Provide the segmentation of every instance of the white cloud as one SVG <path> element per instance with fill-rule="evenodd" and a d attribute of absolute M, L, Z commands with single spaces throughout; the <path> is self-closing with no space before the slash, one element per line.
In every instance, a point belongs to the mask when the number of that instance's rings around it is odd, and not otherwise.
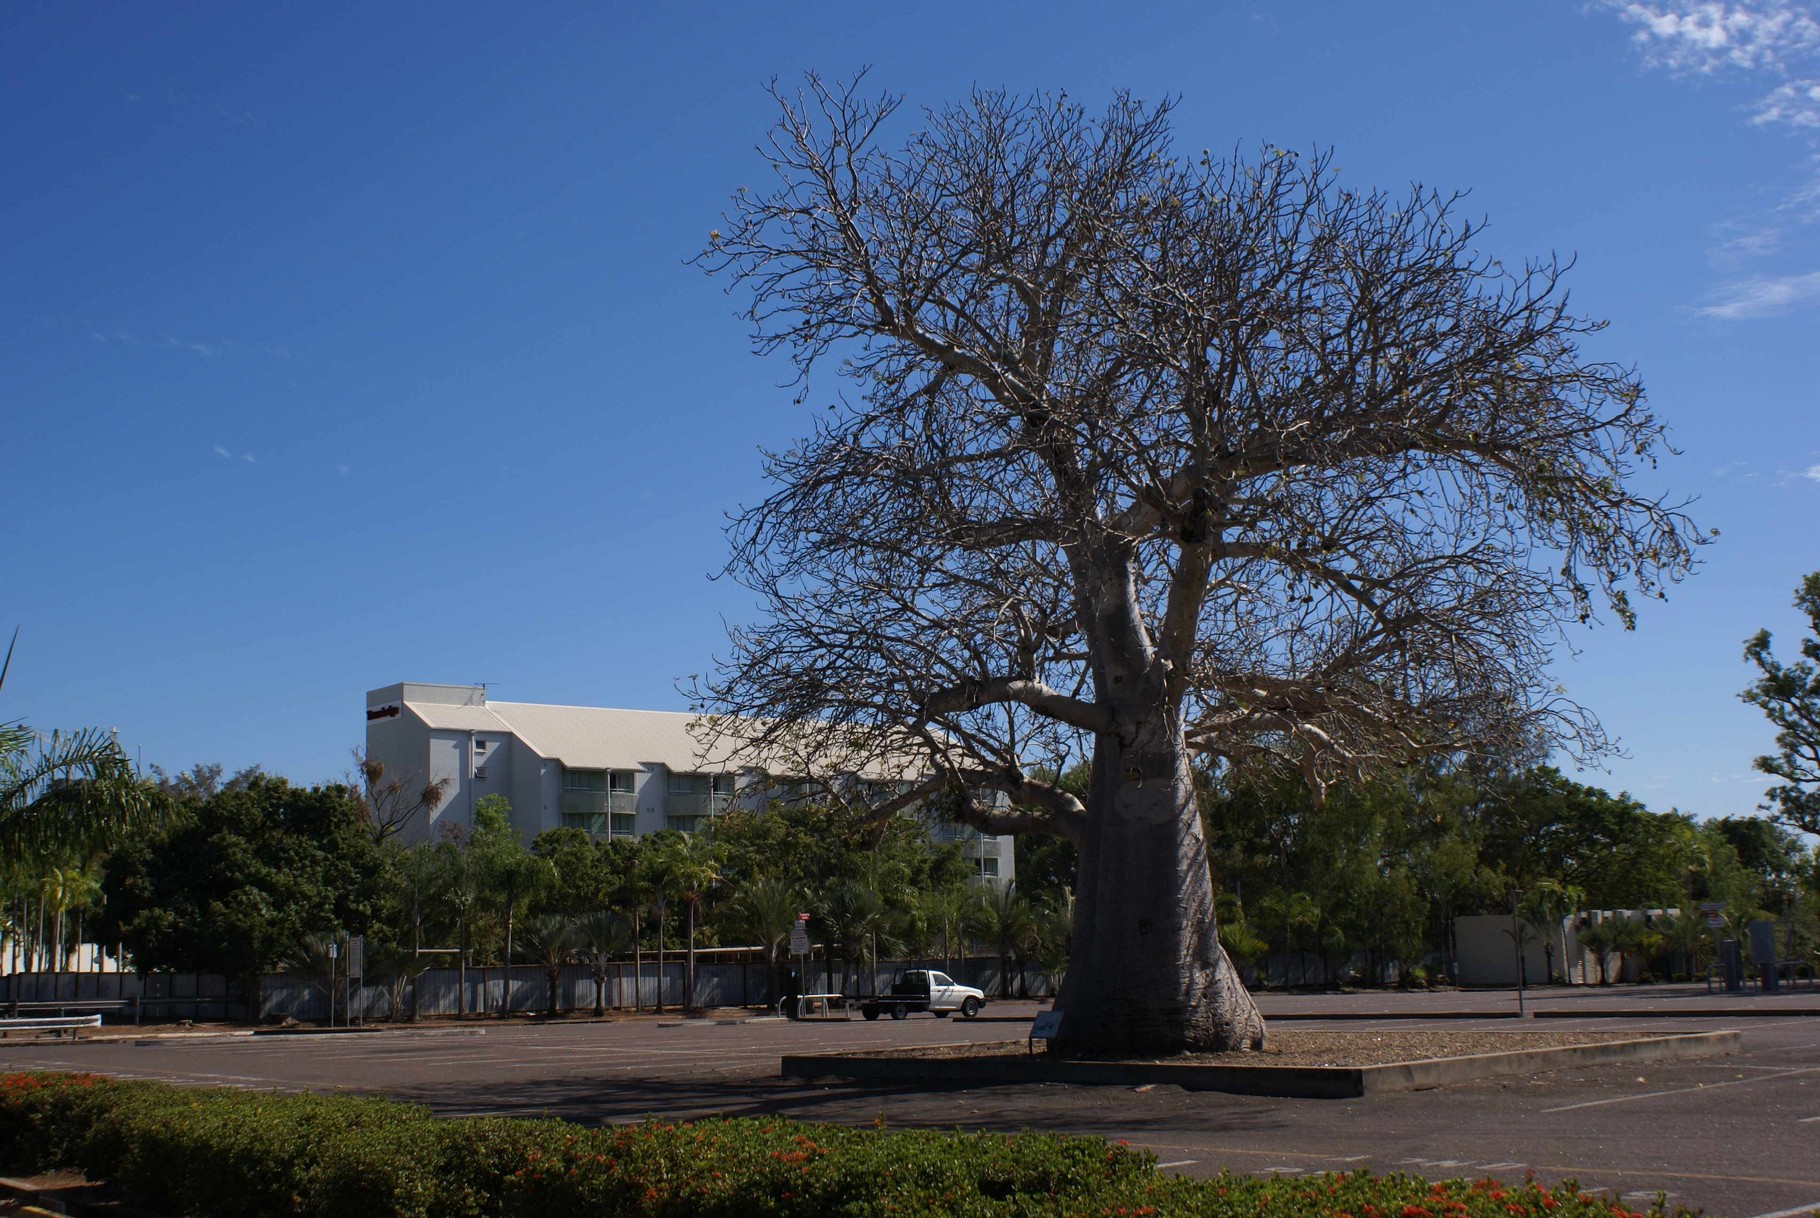
<path fill-rule="evenodd" d="M 1724 286 L 1717 301 L 1697 310 L 1702 315 L 1723 320 L 1740 320 L 1776 315 L 1820 299 L 1820 271 L 1776 277 L 1761 276 L 1738 280 Z"/>
<path fill-rule="evenodd" d="M 1653 4 L 1628 0 L 1605 0 L 1605 7 L 1615 10 L 1624 21 L 1636 27 L 1633 38 L 1651 63 L 1674 70 L 1706 74 L 1725 69 L 1786 71 L 1789 63 L 1820 49 L 1820 23 L 1806 5 L 1795 0 L 1763 0 L 1747 3 L 1727 3 L 1722 0 L 1662 0 Z"/>
<path fill-rule="evenodd" d="M 240 455 L 240 459 L 244 462 L 249 463 L 255 463 L 257 459 L 255 455 L 248 453 L 244 453 Z"/>
<path fill-rule="evenodd" d="M 187 350 L 205 356 L 213 356 L 216 352 L 216 348 L 213 344 L 179 339 L 165 334 L 161 340 L 161 345 L 170 349 Z"/>
<path fill-rule="evenodd" d="M 213 451 L 219 456 L 225 459 L 231 459 L 232 455 L 229 449 L 221 445 L 217 444 L 213 446 Z"/>
<path fill-rule="evenodd" d="M 1813 242 L 1794 238 L 1820 218 L 1820 68 L 1820 0 L 1592 0 L 1597 9 L 1612 13 L 1632 28 L 1632 39 L 1648 64 L 1682 75 L 1731 76 L 1764 91 L 1748 108 L 1752 125 L 1780 128 L 1795 136 L 1807 153 L 1799 185 L 1771 208 L 1723 224 L 1712 253 L 1716 264 L 1732 278 L 1699 313 L 1716 320 L 1736 320 L 1773 315 L 1820 302 L 1820 274 L 1789 272 L 1792 257 L 1813 265 Z"/>
<path fill-rule="evenodd" d="M 1808 479 L 1816 482 L 1820 482 L 1820 464 L 1816 464 L 1808 468 L 1802 472 L 1802 476 Z"/>
<path fill-rule="evenodd" d="M 1788 82 L 1778 86 L 1758 102 L 1752 122 L 1759 125 L 1785 123 L 1796 128 L 1811 129 L 1820 128 L 1820 80 L 1805 79 Z"/>

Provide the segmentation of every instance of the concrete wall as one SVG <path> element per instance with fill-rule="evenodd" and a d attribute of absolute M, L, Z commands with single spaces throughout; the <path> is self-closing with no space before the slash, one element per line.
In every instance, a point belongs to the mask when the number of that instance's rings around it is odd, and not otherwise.
<path fill-rule="evenodd" d="M 382 697 L 401 686 L 375 692 L 369 699 L 369 710 L 375 706 L 400 705 L 400 713 L 394 717 L 367 721 L 365 753 L 385 766 L 387 781 L 397 778 L 403 781 L 407 790 L 420 790 L 432 777 L 425 767 L 430 747 L 430 731 L 422 721 L 403 708 L 399 699 Z M 406 844 L 433 838 L 436 809 L 428 813 L 416 812 L 400 834 L 400 840 Z"/>
<path fill-rule="evenodd" d="M 1512 936 L 1513 920 L 1509 914 L 1461 916 L 1455 922 L 1458 980 L 1462 986 L 1514 986 L 1519 982 L 1515 941 Z M 1524 973 L 1528 984 L 1542 985 L 1547 983 L 1547 959 L 1541 930 L 1526 922 L 1518 922 L 1524 942 Z M 1554 967 L 1559 971 L 1564 957 L 1561 927 L 1553 930 Z"/>

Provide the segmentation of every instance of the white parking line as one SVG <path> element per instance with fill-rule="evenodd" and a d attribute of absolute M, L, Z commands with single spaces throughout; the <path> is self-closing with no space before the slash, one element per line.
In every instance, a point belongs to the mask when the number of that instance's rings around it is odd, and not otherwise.
<path fill-rule="evenodd" d="M 1162 1162 L 1155 1165 L 1158 1169 L 1164 1169 L 1185 1166 L 1193 1164 L 1198 1161 L 1194 1159 L 1183 1159 L 1167 1162 Z"/>
<path fill-rule="evenodd" d="M 1820 1199 L 1814 1202 L 1787 1209 L 1752 1216 L 1752 1218 L 1804 1218 L 1820 1209 Z"/>
<path fill-rule="evenodd" d="M 1540 1111 L 1546 1114 L 1641 1100 L 1670 1095 L 1713 1090 L 1718 1088 L 1759 1083 L 1776 1078 L 1820 1072 L 1820 1065 L 1763 1074 L 1753 1078 L 1744 1079 L 1615 1097 L 1548 1108 Z"/>

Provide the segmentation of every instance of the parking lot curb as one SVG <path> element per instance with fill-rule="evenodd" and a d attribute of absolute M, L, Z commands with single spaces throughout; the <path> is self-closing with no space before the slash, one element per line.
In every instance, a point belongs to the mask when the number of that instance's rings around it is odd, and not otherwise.
<path fill-rule="evenodd" d="M 1286 1098 L 1337 1099 L 1439 1087 L 1489 1077 L 1624 1062 L 1683 1060 L 1736 1052 L 1741 1034 L 1730 1030 L 1644 1037 L 1587 1045 L 1541 1048 L 1360 1067 L 1241 1066 L 1049 1060 L 1045 1055 L 938 1058 L 901 1051 L 784 1056 L 780 1065 L 782 1078 L 837 1078 L 870 1081 L 1000 1084 L 1060 1083 L 1089 1086 L 1175 1085 L 1190 1090 Z"/>

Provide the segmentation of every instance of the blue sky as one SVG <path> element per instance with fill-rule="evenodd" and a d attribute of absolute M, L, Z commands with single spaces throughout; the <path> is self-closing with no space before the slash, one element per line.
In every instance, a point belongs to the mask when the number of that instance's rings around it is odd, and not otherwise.
<path fill-rule="evenodd" d="M 1349 185 L 1468 189 L 1494 256 L 1575 252 L 1574 307 L 1612 322 L 1591 353 L 1636 364 L 1684 456 L 1664 463 L 1659 485 L 1699 497 L 1698 520 L 1724 533 L 1698 573 L 1627 635 L 1613 627 L 1577 634 L 1557 673 L 1629 750 L 1589 780 L 1702 815 L 1750 811 L 1764 784 L 1748 763 L 1770 743 L 1762 716 L 1739 702 L 1742 639 L 1766 625 L 1791 652 L 1801 626 L 1788 602 L 1801 575 L 1820 566 L 1820 14 L 1804 3 L 1549 3 L 888 5 L 340 6 L 10 4 L 0 11 L 0 241 L 1 506 L 8 524 L 0 622 L 22 628 L 0 715 L 48 726 L 110 725 L 145 762 L 253 764 L 306 781 L 340 775 L 363 734 L 363 691 L 398 680 L 489 681 L 500 699 L 682 709 L 675 681 L 705 667 L 747 605 L 739 590 L 707 578 L 724 559 L 723 514 L 760 494 L 757 447 L 785 442 L 809 417 L 778 384 L 788 370 L 753 356 L 723 287 L 687 266 L 734 189 L 765 172 L 753 147 L 771 121 L 764 82 L 871 66 L 875 83 L 933 107 L 979 86 L 1063 90 L 1093 106 L 1122 86 L 1148 98 L 1179 94 L 1178 137 L 1190 146 L 1332 148 Z"/>

